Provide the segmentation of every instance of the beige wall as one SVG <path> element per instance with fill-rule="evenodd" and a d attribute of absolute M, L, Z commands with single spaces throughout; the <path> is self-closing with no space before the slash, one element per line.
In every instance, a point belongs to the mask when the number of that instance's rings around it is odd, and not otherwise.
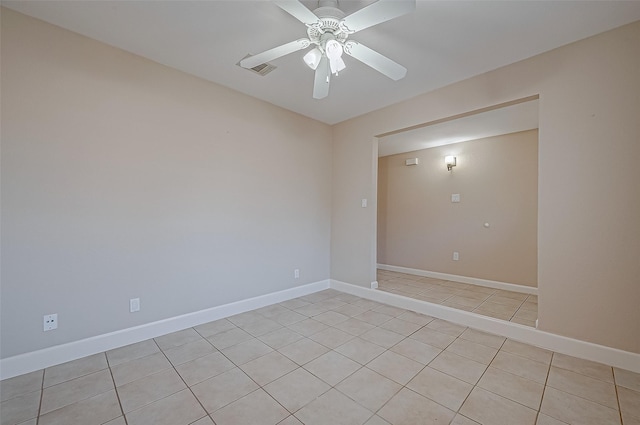
<path fill-rule="evenodd" d="M 521 132 L 382 157 L 378 160 L 378 174 L 377 263 L 536 287 L 537 283 L 537 192 L 538 155 L 537 148 L 538 130 Z M 456 155 L 457 164 L 450 173 L 443 162 L 446 155 Z M 419 165 L 405 166 L 406 158 L 419 158 Z M 461 194 L 461 203 L 451 203 L 452 193 Z M 459 261 L 452 261 L 453 251 L 459 252 Z"/>
<path fill-rule="evenodd" d="M 542 330 L 634 352 L 640 352 L 640 283 L 640 224 L 640 167 L 637 163 L 640 156 L 640 54 L 640 22 L 598 35 L 336 125 L 333 129 L 334 141 L 331 259 L 332 278 L 364 286 L 375 280 L 375 253 L 371 248 L 375 241 L 376 205 L 361 209 L 359 199 L 376 197 L 376 163 L 371 156 L 376 150 L 376 135 L 533 95 L 540 94 L 539 138 L 538 260 L 539 326 Z"/>
<path fill-rule="evenodd" d="M 293 287 L 328 278 L 331 192 L 331 127 L 14 12 L 2 8 L 2 134 L 2 272 L 1 326 L 2 358 Z M 42 315 L 59 313 L 59 330 L 42 333 Z M 129 314 L 129 298 L 141 297 L 141 312 Z M 300 268 L 301 278 L 294 281 L 293 268 Z"/>

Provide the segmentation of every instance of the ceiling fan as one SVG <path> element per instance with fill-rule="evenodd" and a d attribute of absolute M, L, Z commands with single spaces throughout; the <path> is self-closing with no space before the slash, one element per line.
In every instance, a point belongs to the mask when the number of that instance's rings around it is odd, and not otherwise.
<path fill-rule="evenodd" d="M 347 40 L 350 35 L 362 30 L 408 13 L 415 9 L 416 0 L 379 0 L 347 16 L 339 9 L 337 0 L 319 0 L 319 7 L 312 12 L 298 0 L 275 0 L 274 3 L 307 26 L 308 38 L 302 38 L 245 58 L 239 62 L 243 68 L 252 68 L 266 63 L 270 61 L 314 45 L 316 46 L 305 54 L 303 58 L 306 64 L 315 71 L 313 97 L 317 99 L 325 98 L 328 94 L 331 73 L 336 75 L 346 67 L 342 57 L 343 52 L 396 81 L 406 76 L 407 69 L 383 55 L 354 40 Z"/>

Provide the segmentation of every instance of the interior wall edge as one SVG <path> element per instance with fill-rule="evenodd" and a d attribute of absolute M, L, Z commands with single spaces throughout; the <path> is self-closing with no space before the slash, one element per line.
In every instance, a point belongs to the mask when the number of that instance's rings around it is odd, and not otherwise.
<path fill-rule="evenodd" d="M 533 295 L 538 295 L 538 288 L 512 283 L 489 280 L 465 276 L 444 273 L 417 269 L 391 265 L 382 264 L 378 264 L 378 268 L 384 270 L 410 274 L 425 277 L 452 281 L 503 290 L 528 294 Z"/>
<path fill-rule="evenodd" d="M 154 322 L 125 329 L 17 355 L 0 360 L 0 376 L 2 380 L 67 362 L 120 347 L 224 318 L 274 304 L 314 293 L 329 288 L 330 281 L 326 279 L 312 283 L 230 303 Z"/>
<path fill-rule="evenodd" d="M 486 332 L 498 335 L 559 353 L 601 363 L 635 372 L 640 374 L 640 354 L 576 339 L 547 332 L 515 323 L 479 315 L 469 312 L 410 298 L 395 294 L 371 289 L 332 279 L 330 279 L 330 288 L 353 295 L 405 309 Z"/>

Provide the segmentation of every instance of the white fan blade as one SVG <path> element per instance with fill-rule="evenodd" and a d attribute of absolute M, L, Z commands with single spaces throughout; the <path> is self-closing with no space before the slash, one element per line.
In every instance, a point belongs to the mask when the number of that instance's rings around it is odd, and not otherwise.
<path fill-rule="evenodd" d="M 273 2 L 282 9 L 290 14 L 297 19 L 303 23 L 307 25 L 312 25 L 318 22 L 319 18 L 310 10 L 305 6 L 297 0 L 277 0 Z"/>
<path fill-rule="evenodd" d="M 315 71 L 314 87 L 313 92 L 313 98 L 317 99 L 321 99 L 327 97 L 329 92 L 329 88 L 330 76 L 328 59 L 324 55 Z"/>
<path fill-rule="evenodd" d="M 341 27 L 350 33 L 356 32 L 395 18 L 411 12 L 415 10 L 416 4 L 416 0 L 378 0 L 378 1 L 351 14 L 343 19 L 341 23 Z"/>
<path fill-rule="evenodd" d="M 344 52 L 383 74 L 388 77 L 396 81 L 405 77 L 407 69 L 383 55 L 355 41 L 347 41 L 344 46 Z"/>
<path fill-rule="evenodd" d="M 251 68 L 300 50 L 304 49 L 310 45 L 310 41 L 307 39 L 300 39 L 268 50 L 246 58 L 240 61 L 240 66 L 247 68 Z"/>

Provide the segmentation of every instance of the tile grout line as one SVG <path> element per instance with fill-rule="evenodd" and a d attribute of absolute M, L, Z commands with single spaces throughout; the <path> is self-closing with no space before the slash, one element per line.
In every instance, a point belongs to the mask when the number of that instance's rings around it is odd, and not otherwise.
<path fill-rule="evenodd" d="M 43 369 L 42 372 L 41 391 L 37 414 L 36 419 L 36 425 L 38 425 L 40 421 L 40 415 L 42 407 L 42 403 L 44 394 L 44 378 L 46 369 Z"/>
<path fill-rule="evenodd" d="M 117 389 L 117 388 L 111 367 L 108 357 L 104 351 L 104 353 L 105 359 L 107 363 L 107 367 L 109 371 L 110 376 L 114 386 L 114 392 L 115 392 L 122 415 L 124 422 L 125 420 L 125 425 L 128 425 L 128 421 L 123 409 L 119 393 Z"/>

